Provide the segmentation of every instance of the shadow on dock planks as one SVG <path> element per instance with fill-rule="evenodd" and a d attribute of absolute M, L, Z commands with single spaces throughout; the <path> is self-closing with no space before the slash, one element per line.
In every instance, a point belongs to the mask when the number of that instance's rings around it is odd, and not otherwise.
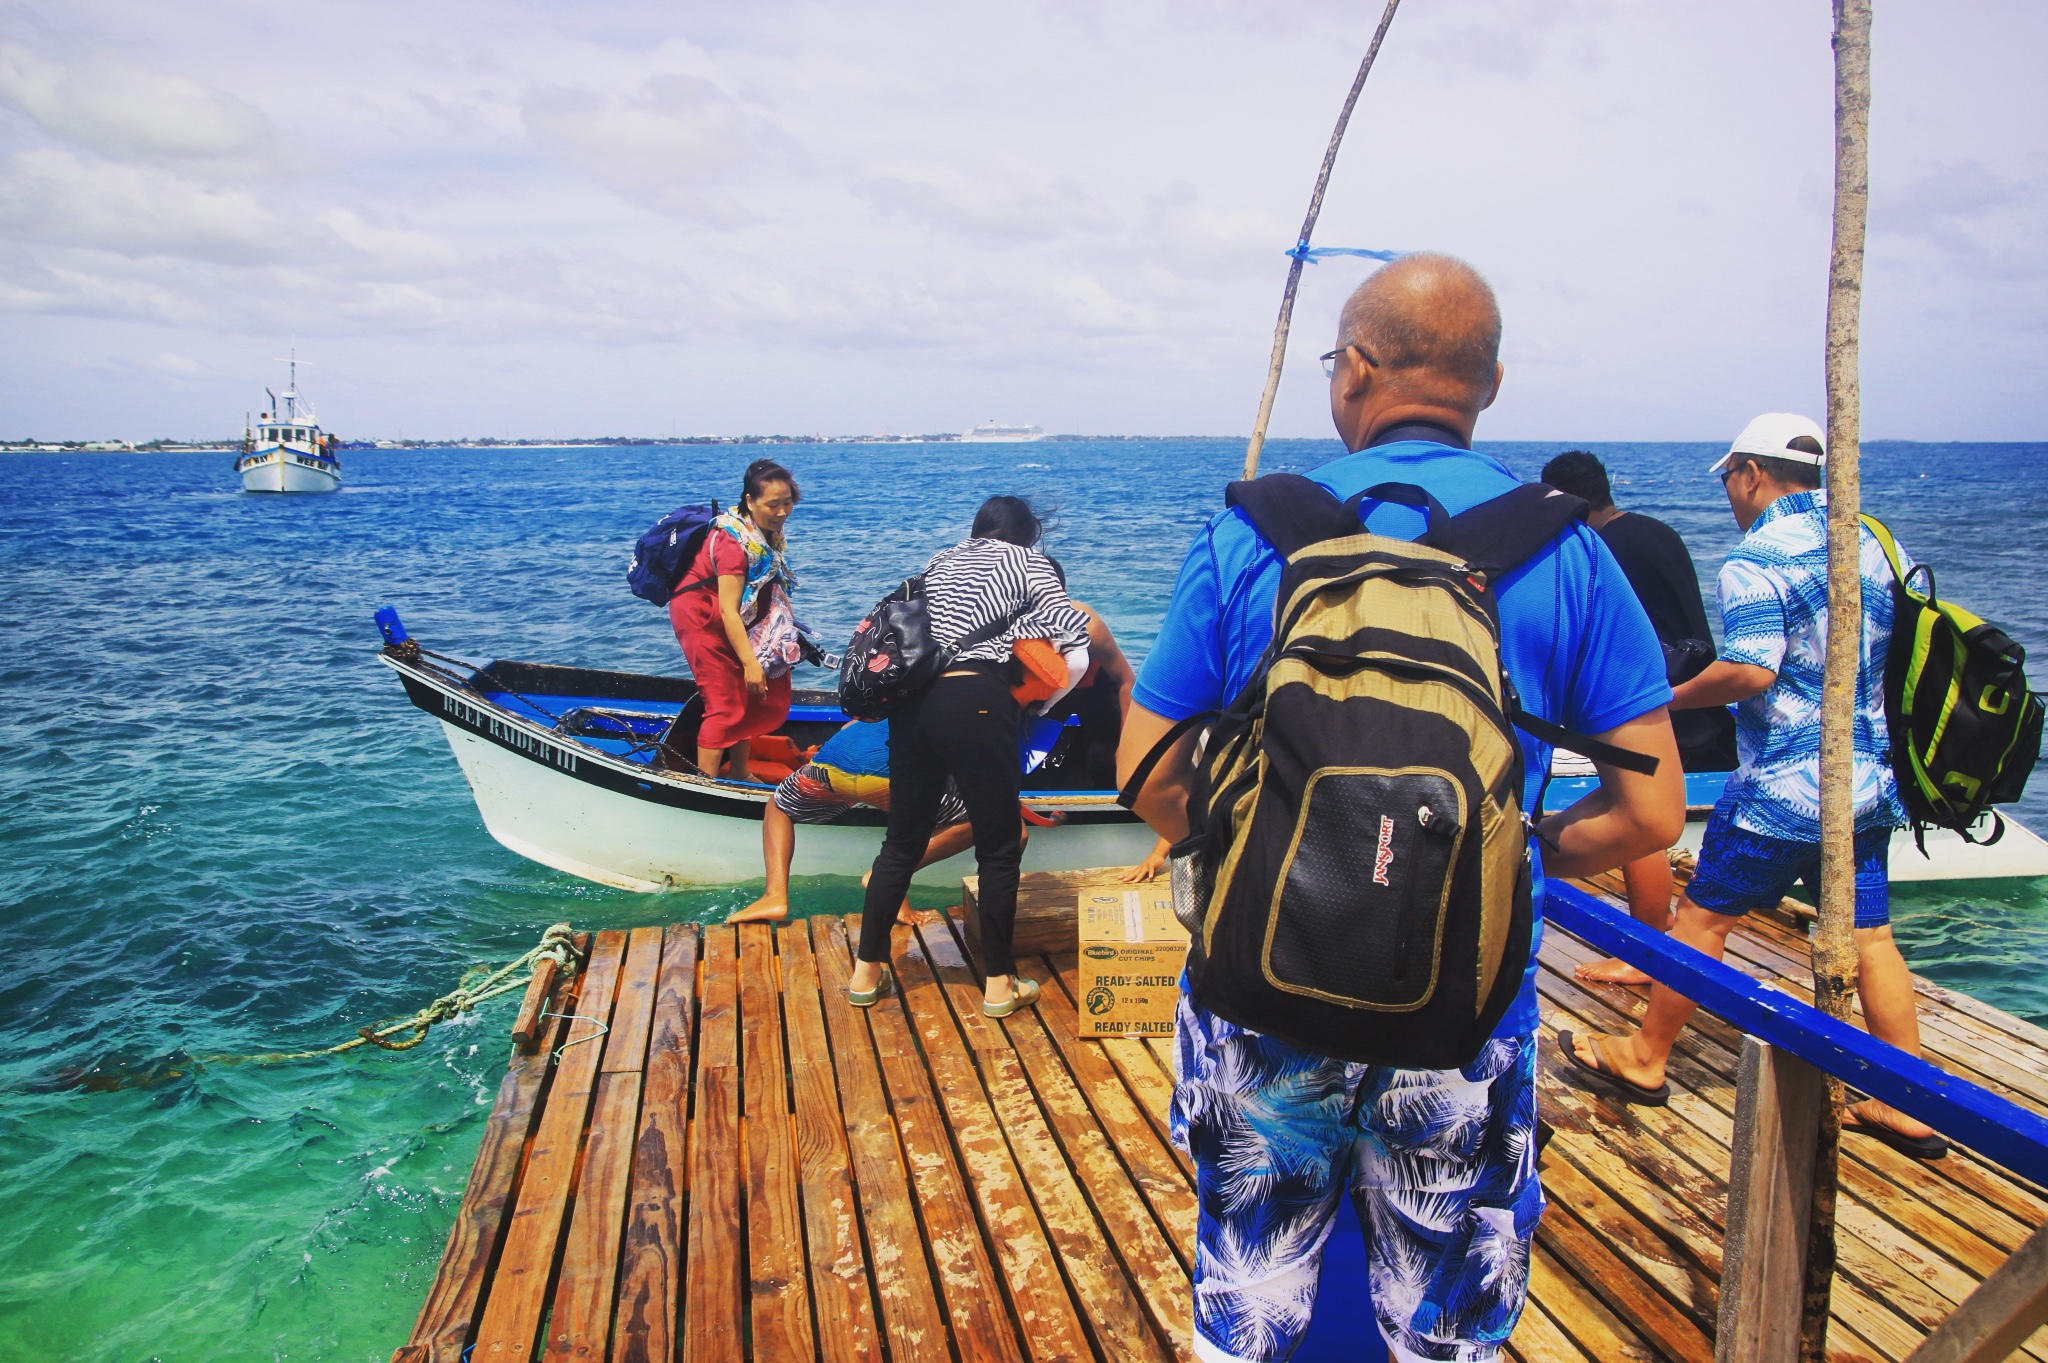
<path fill-rule="evenodd" d="M 1030 957 L 1022 968 L 1046 987 L 1040 1008 L 997 1023 L 980 1017 L 978 984 L 948 927 L 896 931 L 897 994 L 869 1012 L 845 1004 L 851 924 L 820 917 L 780 926 L 646 928 L 598 934 L 541 1047 L 511 1059 L 436 1280 L 398 1363 L 504 1360 L 1188 1359 L 1195 1205 L 1190 1164 L 1166 1139 L 1173 1057 L 1165 1041 L 1077 1039 L 1073 954 Z M 1668 1109 L 1627 1108 L 1568 1079 L 1554 1045 L 1557 1028 L 1619 1028 L 1641 1012 L 1641 990 L 1576 983 L 1571 969 L 1595 953 L 1554 927 L 1542 947 L 1543 1115 L 1557 1130 L 1542 1165 L 1549 1204 L 1531 1267 L 1530 1304 L 1507 1352 L 1515 1360 L 1712 1359 L 1739 1035 L 1703 1012 L 1673 1055 Z M 1830 1358 L 1898 1361 L 2048 1216 L 2048 1194 L 1962 1151 L 1925 1166 L 1863 1137 L 1845 1138 Z M 1930 1060 L 2031 1107 L 2048 1112 L 2048 1032 L 1922 981 L 1923 1040 Z M 1751 918 L 1731 939 L 1730 963 L 1804 998 L 1808 982 L 1801 922 L 1792 908 Z M 2048 1330 L 2018 1355 L 2048 1363 Z"/>

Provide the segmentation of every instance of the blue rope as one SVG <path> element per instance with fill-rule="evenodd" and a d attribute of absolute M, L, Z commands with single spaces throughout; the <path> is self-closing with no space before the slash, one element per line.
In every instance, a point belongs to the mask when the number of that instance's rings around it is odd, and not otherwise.
<path fill-rule="evenodd" d="M 1388 262 L 1395 260 L 1409 252 L 1357 248 L 1310 247 L 1306 240 L 1302 240 L 1284 254 L 1308 263 L 1315 263 L 1326 258 L 1344 256 L 1365 258 Z"/>

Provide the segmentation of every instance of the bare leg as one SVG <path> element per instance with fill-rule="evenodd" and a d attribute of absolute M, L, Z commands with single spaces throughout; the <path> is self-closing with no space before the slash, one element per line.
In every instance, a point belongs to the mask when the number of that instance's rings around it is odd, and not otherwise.
<path fill-rule="evenodd" d="M 1581 1060 L 1651 1089 L 1664 1082 L 1666 1062 L 1677 1038 L 1698 1005 L 1663 984 L 1653 984 L 1642 1024 L 1636 1033 L 1623 1037 L 1576 1033 L 1574 1047 Z M 1680 899 L 1670 937 L 1719 960 L 1725 955 L 1727 937 L 1741 919 L 1737 916 L 1720 914 L 1698 907 L 1688 898 Z"/>
<path fill-rule="evenodd" d="M 729 764 L 725 779 L 736 781 L 752 781 L 752 777 L 750 768 L 751 740 L 745 740 L 734 744 L 728 751 Z"/>
<path fill-rule="evenodd" d="M 704 775 L 715 779 L 719 776 L 725 754 L 725 749 L 707 747 L 700 744 L 697 748 L 697 766 Z"/>
<path fill-rule="evenodd" d="M 763 858 L 767 883 L 763 895 L 742 909 L 729 916 L 726 922 L 776 921 L 786 918 L 789 910 L 788 877 L 794 849 L 794 824 L 787 814 L 771 800 L 766 808 L 763 821 Z"/>
<path fill-rule="evenodd" d="M 1916 1002 L 1909 971 L 1893 939 L 1888 925 L 1854 930 L 1859 956 L 1859 997 L 1870 1034 L 1910 1054 L 1921 1054 Z M 1873 1098 L 1851 1109 L 1866 1122 L 1886 1126 L 1912 1137 L 1931 1135 L 1932 1128 Z"/>
<path fill-rule="evenodd" d="M 1668 854 L 1658 851 L 1621 867 L 1631 914 L 1637 922 L 1660 932 L 1669 931 L 1672 918 L 1673 879 Z M 1620 959 L 1610 959 L 1582 964 L 1573 972 L 1580 981 L 1639 985 L 1651 983 L 1648 975 Z"/>

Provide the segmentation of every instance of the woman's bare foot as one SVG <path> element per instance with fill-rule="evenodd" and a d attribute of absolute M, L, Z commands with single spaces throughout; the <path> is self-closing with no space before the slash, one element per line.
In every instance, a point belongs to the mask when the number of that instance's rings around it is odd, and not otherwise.
<path fill-rule="evenodd" d="M 1855 1118 L 1869 1125 L 1884 1126 L 1907 1137 L 1916 1139 L 1935 1134 L 1932 1128 L 1877 1100 L 1872 1099 L 1850 1106 L 1848 1110 Z"/>
<path fill-rule="evenodd" d="M 764 895 L 743 908 L 734 912 L 724 921 L 728 924 L 781 921 L 789 915 L 789 904 L 785 895 Z"/>
<path fill-rule="evenodd" d="M 1646 985 L 1652 982 L 1650 977 L 1642 971 L 1622 960 L 1611 958 L 1598 962 L 1581 964 L 1573 970 L 1575 978 L 1582 982 L 1630 985 Z"/>
<path fill-rule="evenodd" d="M 911 927 L 919 927 L 933 925 L 941 921 L 943 915 L 936 911 L 923 911 L 915 910 L 906 899 L 899 909 L 896 920 L 899 925 Z"/>

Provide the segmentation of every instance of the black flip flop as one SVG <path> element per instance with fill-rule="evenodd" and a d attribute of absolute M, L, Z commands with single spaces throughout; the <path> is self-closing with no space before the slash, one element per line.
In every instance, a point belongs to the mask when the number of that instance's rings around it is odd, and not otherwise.
<path fill-rule="evenodd" d="M 1610 1086 L 1627 1103 L 1648 1106 L 1667 1106 L 1670 1093 L 1668 1080 L 1652 1089 L 1635 1083 L 1594 1064 L 1589 1064 L 1578 1055 L 1573 1044 L 1574 1034 L 1570 1031 L 1559 1031 L 1558 1036 L 1559 1047 L 1565 1059 L 1579 1071 Z M 1600 1058 L 1597 1039 L 1593 1043 L 1596 1060 Z"/>
<path fill-rule="evenodd" d="M 1868 1136 L 1909 1157 L 1929 1162 L 1943 1159 L 1949 1150 L 1949 1141 L 1938 1134 L 1921 1137 L 1911 1137 L 1888 1127 L 1849 1115 L 1841 1126 L 1842 1133 Z"/>

